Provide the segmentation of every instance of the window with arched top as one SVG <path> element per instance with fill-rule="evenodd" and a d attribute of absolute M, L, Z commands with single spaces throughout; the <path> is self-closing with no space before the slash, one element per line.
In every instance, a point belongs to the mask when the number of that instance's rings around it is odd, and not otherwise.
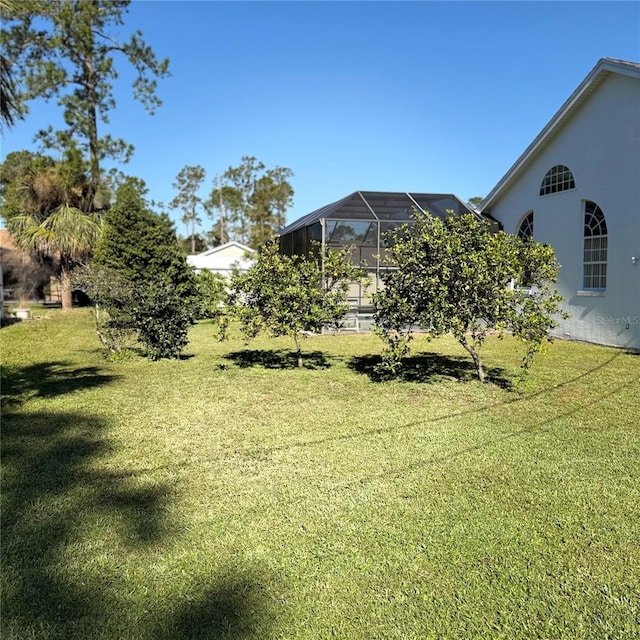
<path fill-rule="evenodd" d="M 556 165 L 547 172 L 542 182 L 540 190 L 540 196 L 552 194 L 571 189 L 575 189 L 575 182 L 574 177 L 569 168 L 563 165 Z"/>
<path fill-rule="evenodd" d="M 584 210 L 584 260 L 583 283 L 584 289 L 597 289 L 602 290 L 606 288 L 608 239 L 606 220 L 601 208 L 595 203 L 590 201 L 585 201 Z"/>
<path fill-rule="evenodd" d="M 523 218 L 521 222 L 517 232 L 517 236 L 521 239 L 525 240 L 533 237 L 534 216 L 534 212 L 532 210 Z"/>

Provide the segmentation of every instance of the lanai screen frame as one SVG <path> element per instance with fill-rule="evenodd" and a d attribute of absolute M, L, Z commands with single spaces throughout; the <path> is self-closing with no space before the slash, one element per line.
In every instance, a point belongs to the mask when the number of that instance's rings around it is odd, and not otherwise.
<path fill-rule="evenodd" d="M 357 254 L 353 260 L 354 264 L 361 264 L 364 259 L 372 280 L 368 293 L 378 291 L 381 271 L 394 268 L 384 258 L 385 248 L 383 236 L 390 229 L 413 222 L 412 214 L 414 210 L 427 211 L 438 217 L 445 217 L 450 209 L 456 214 L 471 213 L 478 214 L 454 194 L 430 193 L 356 191 L 342 199 L 314 211 L 296 221 L 284 229 L 280 237 L 280 252 L 290 255 L 307 255 L 313 251 L 313 241 L 318 243 L 323 253 L 328 248 L 337 248 L 347 245 L 355 246 Z M 365 223 L 369 224 L 366 231 L 353 237 L 332 242 L 332 236 L 341 223 Z M 375 224 L 375 242 L 367 245 L 366 240 L 371 236 L 371 226 Z M 359 308 L 363 307 L 363 296 L 360 290 L 351 297 L 357 298 Z M 333 228 L 328 227 L 334 222 Z"/>

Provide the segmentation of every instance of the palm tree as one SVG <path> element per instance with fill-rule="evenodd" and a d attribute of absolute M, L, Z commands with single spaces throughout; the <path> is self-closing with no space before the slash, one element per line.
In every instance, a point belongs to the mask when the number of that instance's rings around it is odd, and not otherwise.
<path fill-rule="evenodd" d="M 22 177 L 20 205 L 21 213 L 10 218 L 8 227 L 18 246 L 27 251 L 51 257 L 59 263 L 60 272 L 62 305 L 63 311 L 71 311 L 72 305 L 71 270 L 89 256 L 99 236 L 101 227 L 99 214 L 85 212 L 87 195 L 90 184 L 87 176 L 74 170 L 68 163 L 59 163 L 45 171 L 31 172 Z"/>

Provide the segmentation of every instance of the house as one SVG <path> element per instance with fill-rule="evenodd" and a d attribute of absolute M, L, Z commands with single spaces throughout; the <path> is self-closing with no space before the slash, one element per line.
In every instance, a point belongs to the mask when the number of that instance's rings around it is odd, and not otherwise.
<path fill-rule="evenodd" d="M 17 247 L 13 237 L 7 229 L 0 228 L 0 302 L 17 302 L 22 306 L 36 299 L 46 303 L 59 302 L 60 298 L 60 283 L 59 278 L 55 276 L 55 264 L 41 262 L 28 253 Z"/>
<path fill-rule="evenodd" d="M 558 288 L 564 299 L 563 307 L 572 317 L 561 321 L 553 334 L 559 337 L 640 350 L 640 64 L 604 58 L 594 68 L 483 201 L 479 209 L 497 220 L 506 232 L 534 238 L 553 247 L 560 265 Z"/>
<path fill-rule="evenodd" d="M 245 272 L 253 265 L 254 261 L 255 250 L 238 242 L 232 241 L 225 244 L 195 255 L 191 255 L 187 257 L 187 263 L 195 269 L 196 273 L 205 270 L 220 274 L 226 277 L 230 276 L 234 270 Z"/>

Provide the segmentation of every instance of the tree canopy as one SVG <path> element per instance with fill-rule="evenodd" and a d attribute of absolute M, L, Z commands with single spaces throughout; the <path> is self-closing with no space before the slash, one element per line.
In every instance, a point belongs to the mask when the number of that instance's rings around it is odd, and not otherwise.
<path fill-rule="evenodd" d="M 137 73 L 133 86 L 133 94 L 151 114 L 161 103 L 156 93 L 157 78 L 168 76 L 168 59 L 158 60 L 139 30 L 122 42 L 118 38 L 130 0 L 21 0 L 21 2 L 0 4 L 0 15 L 4 21 L 0 42 L 16 90 L 13 96 L 19 113 L 27 113 L 29 100 L 40 98 L 47 100 L 56 98 L 64 116 L 65 128 L 55 131 L 51 125 L 39 132 L 38 138 L 47 148 L 65 151 L 76 146 L 87 160 L 93 195 L 99 192 L 102 160 L 109 157 L 126 163 L 134 148 L 122 139 L 99 133 L 99 124 L 109 124 L 108 114 L 116 105 L 113 95 L 113 84 L 117 78 L 116 55 L 124 57 Z"/>
<path fill-rule="evenodd" d="M 89 257 L 100 233 L 100 217 L 86 210 L 86 200 L 91 197 L 90 178 L 82 171 L 82 163 L 77 155 L 67 154 L 66 161 L 56 162 L 47 156 L 25 152 L 17 152 L 8 155 L 6 161 L 0 166 L 0 179 L 2 202 L 1 213 L 17 245 L 36 257 L 45 257 L 56 262 L 60 273 L 63 310 L 69 311 L 72 305 L 70 273 L 76 265 Z"/>
<path fill-rule="evenodd" d="M 141 179 L 129 178 L 118 188 L 114 205 L 106 214 L 104 220 L 104 231 L 96 248 L 91 270 L 83 275 L 83 286 L 96 303 L 105 307 L 110 316 L 105 328 L 135 331 L 151 359 L 178 357 L 188 340 L 188 329 L 194 319 L 196 290 L 195 276 L 179 247 L 173 225 L 167 216 L 155 214 L 150 208 L 145 198 L 146 188 Z M 99 330 L 102 340 L 108 334 Z"/>
<path fill-rule="evenodd" d="M 180 209 L 182 213 L 181 221 L 190 229 L 191 251 L 192 255 L 196 253 L 196 226 L 200 224 L 202 220 L 198 214 L 204 207 L 203 201 L 198 192 L 205 178 L 205 169 L 198 165 L 194 166 L 186 165 L 178 174 L 175 181 L 172 185 L 178 192 L 171 202 L 170 207 L 176 209 Z"/>
<path fill-rule="evenodd" d="M 220 237 L 221 243 L 234 239 L 257 249 L 265 241 L 275 237 L 280 229 L 286 222 L 286 211 L 293 203 L 293 189 L 288 180 L 294 175 L 290 169 L 278 166 L 268 170 L 265 165 L 252 156 L 243 156 L 240 165 L 236 167 L 229 167 L 224 174 L 214 179 L 214 186 L 206 205 L 212 214 L 217 216 L 213 232 Z"/>
<path fill-rule="evenodd" d="M 193 285 L 193 276 L 180 249 L 173 224 L 166 214 L 156 214 L 149 205 L 146 199 L 147 190 L 143 181 L 135 178 L 129 178 L 117 189 L 115 203 L 104 216 L 104 231 L 96 247 L 93 261 L 95 265 L 116 271 L 132 282 L 139 282 L 155 278 L 159 278 L 178 287 L 184 287 L 186 292 L 190 291 Z"/>

